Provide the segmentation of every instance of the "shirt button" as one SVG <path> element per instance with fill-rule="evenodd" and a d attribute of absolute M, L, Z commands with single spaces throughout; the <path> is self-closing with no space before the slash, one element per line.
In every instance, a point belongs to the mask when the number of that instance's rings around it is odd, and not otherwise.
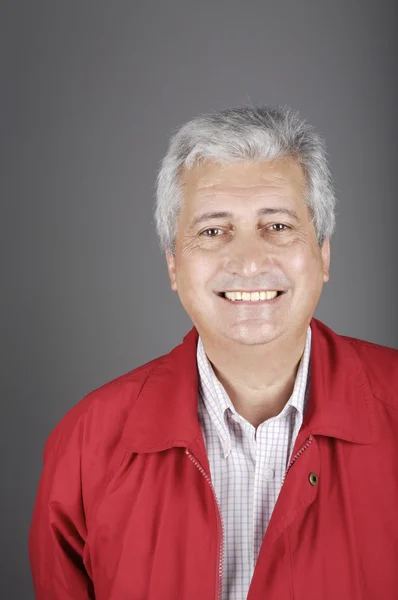
<path fill-rule="evenodd" d="M 264 470 L 264 479 L 267 481 L 271 481 L 274 477 L 274 471 L 272 468 L 268 467 L 267 466 Z"/>

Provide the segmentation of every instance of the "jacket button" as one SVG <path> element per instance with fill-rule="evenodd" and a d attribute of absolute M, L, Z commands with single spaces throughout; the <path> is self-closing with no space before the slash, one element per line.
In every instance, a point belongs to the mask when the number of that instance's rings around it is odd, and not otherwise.
<path fill-rule="evenodd" d="M 315 472 L 311 472 L 309 475 L 309 481 L 312 486 L 316 486 L 318 484 L 318 480 L 319 480 L 318 476 Z"/>

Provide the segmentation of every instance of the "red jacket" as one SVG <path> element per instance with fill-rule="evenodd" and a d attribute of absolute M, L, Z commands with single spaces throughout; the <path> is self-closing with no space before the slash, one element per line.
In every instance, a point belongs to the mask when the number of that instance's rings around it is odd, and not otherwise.
<path fill-rule="evenodd" d="M 44 467 L 32 520 L 29 547 L 36 599 L 43 600 L 214 600 L 219 597 L 222 572 L 222 525 L 209 473 L 209 466 L 197 415 L 196 332 L 194 328 L 173 351 L 93 391 L 61 420 L 46 442 Z M 282 489 L 263 541 L 247 600 L 398 600 L 398 351 L 336 334 L 314 318 L 312 325 L 311 379 L 309 403 Z"/>

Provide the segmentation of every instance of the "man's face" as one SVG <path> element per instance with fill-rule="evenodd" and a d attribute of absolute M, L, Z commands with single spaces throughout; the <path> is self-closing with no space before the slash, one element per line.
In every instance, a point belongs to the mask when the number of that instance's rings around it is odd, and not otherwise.
<path fill-rule="evenodd" d="M 208 161 L 182 173 L 181 182 L 184 192 L 184 201 L 179 215 L 175 255 L 166 255 L 172 289 L 178 292 L 182 304 L 202 338 L 214 341 L 225 339 L 242 344 L 264 344 L 277 339 L 303 335 L 314 312 L 324 283 L 329 279 L 329 239 L 319 248 L 310 213 L 305 202 L 305 179 L 301 168 L 293 157 L 268 162 L 245 162 L 223 165 Z M 249 296 L 238 293 L 254 292 Z"/>

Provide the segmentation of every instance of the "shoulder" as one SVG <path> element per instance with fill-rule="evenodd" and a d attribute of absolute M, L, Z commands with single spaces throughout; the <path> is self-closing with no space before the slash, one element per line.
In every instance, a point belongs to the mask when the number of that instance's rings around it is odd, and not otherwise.
<path fill-rule="evenodd" d="M 108 452 L 123 438 L 123 434 L 138 399 L 145 385 L 156 397 L 159 389 L 166 385 L 183 370 L 182 365 L 192 371 L 194 362 L 196 367 L 196 354 L 197 332 L 193 327 L 190 332 L 186 334 L 182 342 L 168 352 L 108 382 L 91 392 L 66 413 L 53 430 L 47 440 L 45 452 L 47 448 L 53 449 L 58 444 L 78 444 L 82 451 L 87 448 Z M 74 442 L 70 442 L 73 433 Z"/>
<path fill-rule="evenodd" d="M 161 363 L 164 357 L 160 357 L 108 382 L 97 389 L 92 391 L 66 413 L 51 432 L 46 441 L 44 449 L 42 479 L 51 490 L 53 495 L 57 493 L 63 500 L 66 480 L 71 493 L 80 493 L 81 482 L 84 481 L 84 491 L 83 498 L 85 510 L 94 505 L 95 499 L 101 495 L 102 487 L 122 463 L 128 449 L 124 443 L 124 433 L 129 416 L 145 382 Z"/>
<path fill-rule="evenodd" d="M 61 445 L 75 442 L 84 447 L 89 441 L 91 446 L 101 439 L 104 446 L 115 443 L 121 437 L 127 417 L 135 403 L 143 386 L 150 375 L 155 372 L 166 356 L 161 356 L 138 367 L 106 383 L 90 392 L 67 412 L 53 429 L 48 437 L 45 447 L 45 454 L 52 453 Z"/>
<path fill-rule="evenodd" d="M 390 375 L 398 374 L 398 350 L 390 347 L 381 345 L 360 339 L 341 335 L 340 338 L 351 345 L 356 351 L 363 362 L 366 366 L 373 367 L 378 371 L 389 373 Z"/>
<path fill-rule="evenodd" d="M 313 319 L 312 325 L 317 338 L 322 344 L 322 350 L 328 354 L 331 361 L 338 361 L 339 367 L 345 370 L 351 368 L 352 360 L 359 364 L 368 381 L 374 396 L 383 402 L 398 408 L 398 350 L 390 347 L 370 342 L 365 340 L 338 334 L 317 319 Z"/>
<path fill-rule="evenodd" d="M 358 356 L 360 360 L 373 392 L 378 399 L 393 405 L 398 408 L 398 350 L 393 348 L 381 345 L 360 339 L 344 336 L 339 336 L 342 341 L 350 345 Z"/>

